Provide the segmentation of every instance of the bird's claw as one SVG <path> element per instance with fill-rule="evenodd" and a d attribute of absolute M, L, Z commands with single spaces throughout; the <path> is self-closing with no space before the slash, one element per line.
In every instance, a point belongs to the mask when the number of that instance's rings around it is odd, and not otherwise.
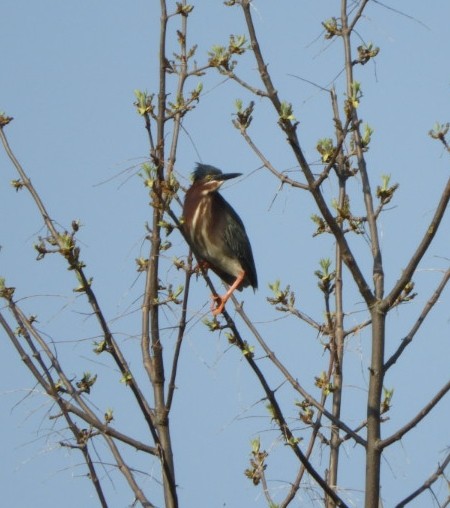
<path fill-rule="evenodd" d="M 208 271 L 210 267 L 209 263 L 203 260 L 200 260 L 192 269 L 192 273 L 197 275 L 197 277 L 201 274 L 206 274 Z"/>
<path fill-rule="evenodd" d="M 213 316 L 216 316 L 223 312 L 226 301 L 221 296 L 217 295 L 212 295 L 211 298 L 212 298 L 211 309 Z"/>

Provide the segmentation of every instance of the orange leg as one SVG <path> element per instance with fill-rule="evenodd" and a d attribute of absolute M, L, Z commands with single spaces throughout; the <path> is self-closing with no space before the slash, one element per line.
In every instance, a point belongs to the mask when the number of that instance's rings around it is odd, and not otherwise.
<path fill-rule="evenodd" d="M 231 296 L 233 292 L 237 289 L 243 280 L 245 276 L 245 271 L 241 271 L 238 275 L 233 283 L 229 288 L 225 295 L 221 296 L 212 296 L 213 300 L 211 308 L 213 316 L 217 316 L 219 314 L 223 312 L 225 304 Z"/>

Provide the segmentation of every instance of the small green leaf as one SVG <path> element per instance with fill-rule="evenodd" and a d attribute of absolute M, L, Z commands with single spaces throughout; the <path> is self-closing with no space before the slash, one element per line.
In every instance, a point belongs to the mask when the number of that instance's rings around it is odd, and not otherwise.
<path fill-rule="evenodd" d="M 255 454 L 259 452 L 260 450 L 260 438 L 258 437 L 251 441 L 252 453 Z"/>
<path fill-rule="evenodd" d="M 110 408 L 108 408 L 105 412 L 104 417 L 105 423 L 108 425 L 114 418 L 113 414 L 113 410 Z"/>
<path fill-rule="evenodd" d="M 6 284 L 4 277 L 0 277 L 0 298 L 3 298 L 10 301 L 13 297 L 15 291 L 15 287 L 7 287 Z"/>
<path fill-rule="evenodd" d="M 222 328 L 219 322 L 215 316 L 212 321 L 207 318 L 203 319 L 202 322 L 209 330 L 209 331 L 213 332 Z"/>
<path fill-rule="evenodd" d="M 362 45 L 357 48 L 358 54 L 358 63 L 364 65 L 371 59 L 377 56 L 380 50 L 378 47 L 373 46 L 373 45 L 374 44 L 370 43 L 368 44 Z"/>
<path fill-rule="evenodd" d="M 97 375 L 93 375 L 89 372 L 85 372 L 82 377 L 80 381 L 76 382 L 76 386 L 78 387 L 80 393 L 90 393 L 91 388 L 95 383 L 97 379 Z"/>
<path fill-rule="evenodd" d="M 95 346 L 93 350 L 96 354 L 100 354 L 105 351 L 107 350 L 107 342 L 105 340 L 98 342 L 94 342 L 94 346 Z"/>
<path fill-rule="evenodd" d="M 293 111 L 292 104 L 287 102 L 283 101 L 280 106 L 280 113 L 279 113 L 281 122 L 282 121 L 295 121 L 295 116 L 293 115 Z"/>
<path fill-rule="evenodd" d="M 13 117 L 11 117 L 7 116 L 4 112 L 0 112 L 0 128 L 2 128 L 8 124 L 13 120 Z"/>
<path fill-rule="evenodd" d="M 428 134 L 434 139 L 438 139 L 440 140 L 444 139 L 448 132 L 450 128 L 450 123 L 441 124 L 437 121 L 432 129 L 430 130 Z"/>
<path fill-rule="evenodd" d="M 391 404 L 394 392 L 394 388 L 390 390 L 384 387 L 383 388 L 383 399 L 381 403 L 381 407 L 380 409 L 382 414 L 383 414 L 390 410 L 391 406 Z"/>
<path fill-rule="evenodd" d="M 370 143 L 371 139 L 371 137 L 374 131 L 373 130 L 366 122 L 364 125 L 364 130 L 362 138 L 362 146 L 363 148 L 367 148 Z"/>
<path fill-rule="evenodd" d="M 24 184 L 22 180 L 16 179 L 17 180 L 12 180 L 10 183 L 11 185 L 16 191 L 17 192 L 23 188 L 24 186 Z"/>
<path fill-rule="evenodd" d="M 341 28 L 338 24 L 337 19 L 333 17 L 323 22 L 322 23 L 322 24 L 326 31 L 325 36 L 326 39 L 330 39 L 335 36 L 341 34 Z"/>
<path fill-rule="evenodd" d="M 81 281 L 80 285 L 73 289 L 73 292 L 77 292 L 79 293 L 86 292 L 87 288 L 91 286 L 93 281 L 93 277 L 92 277 L 87 280 L 87 286 L 82 282 Z"/>
<path fill-rule="evenodd" d="M 319 140 L 316 146 L 317 151 L 319 152 L 321 156 L 322 162 L 327 163 L 331 160 L 335 152 L 335 147 L 334 147 L 332 139 L 328 138 L 324 138 Z"/>
<path fill-rule="evenodd" d="M 246 341 L 244 341 L 242 351 L 244 355 L 245 356 L 249 356 L 247 357 L 253 358 L 254 354 L 255 347 L 254 346 L 250 346 Z"/>
<path fill-rule="evenodd" d="M 133 378 L 132 377 L 131 373 L 127 372 L 121 377 L 120 382 L 125 384 L 128 385 L 130 384 Z"/>
<path fill-rule="evenodd" d="M 134 104 L 137 110 L 138 114 L 142 116 L 153 113 L 154 107 L 152 103 L 154 94 L 150 94 L 150 95 L 146 92 L 141 91 L 136 89 L 134 93 L 136 100 Z"/>

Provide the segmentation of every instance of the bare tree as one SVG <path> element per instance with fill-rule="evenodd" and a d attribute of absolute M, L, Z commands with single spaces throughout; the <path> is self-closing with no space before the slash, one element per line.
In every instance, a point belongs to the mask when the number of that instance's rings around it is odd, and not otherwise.
<path fill-rule="evenodd" d="M 345 90 L 337 90 L 337 83 L 323 90 L 329 97 L 331 123 L 335 137 L 319 139 L 316 146 L 320 159 L 319 171 L 305 156 L 292 100 L 284 100 L 277 90 L 277 76 L 272 75 L 262 49 L 250 0 L 229 0 L 224 8 L 239 9 L 246 26 L 246 35 L 232 35 L 225 45 L 217 45 L 202 54 L 188 39 L 188 23 L 195 8 L 184 0 L 173 5 L 161 0 L 158 60 L 158 89 L 151 93 L 137 91 L 135 105 L 148 135 L 149 155 L 140 172 L 149 194 L 152 214 L 146 233 L 148 253 L 137 260 L 137 269 L 145 278 L 140 308 L 141 365 L 131 364 L 104 311 L 82 257 L 77 235 L 81 224 L 74 220 L 69 229 L 59 227 L 9 145 L 5 129 L 12 119 L 3 113 L 0 119 L 0 140 L 18 175 L 12 187 L 29 192 L 46 230 L 35 245 L 38 260 L 59 253 L 78 283 L 75 291 L 84 296 L 98 328 L 95 352 L 118 370 L 146 427 L 145 436 L 138 437 L 115 426 L 115 413 L 93 402 L 92 394 L 103 379 L 86 371 L 73 378 L 53 342 L 38 328 L 35 316 L 26 314 L 8 277 L 0 279 L 0 295 L 5 303 L 0 313 L 0 324 L 28 370 L 53 403 L 50 417 L 68 432 L 60 445 L 80 451 L 101 506 L 109 505 L 99 468 L 111 462 L 127 483 L 137 503 L 147 507 L 163 505 L 172 508 L 179 506 L 176 473 L 177 452 L 172 443 L 170 418 L 176 399 L 177 373 L 190 312 L 191 282 L 201 275 L 214 294 L 218 294 L 208 274 L 199 268 L 187 242 L 171 263 L 185 279 L 178 288 L 162 254 L 170 248 L 169 234 L 183 236 L 183 220 L 180 214 L 183 191 L 176 169 L 177 150 L 184 119 L 202 100 L 202 85 L 191 85 L 206 73 L 217 72 L 238 85 L 249 101 L 237 100 L 233 124 L 266 171 L 281 185 L 310 196 L 317 212 L 312 216 L 316 236 L 326 237 L 334 249 L 334 259 L 322 258 L 315 273 L 323 302 L 323 318 L 311 317 L 301 308 L 290 285 L 273 282 L 267 304 L 307 325 L 311 337 L 321 336 L 324 370 L 312 382 L 318 389 L 318 396 L 310 392 L 311 381 L 284 361 L 273 340 L 264 333 L 233 295 L 234 315 L 227 308 L 219 318 L 212 317 L 204 322 L 211 332 L 220 332 L 241 355 L 259 388 L 278 436 L 295 461 L 282 499 L 272 491 L 266 469 L 272 458 L 259 438 L 253 440 L 246 476 L 263 491 L 268 507 L 292 506 L 304 488 L 313 490 L 311 497 L 326 508 L 351 505 L 340 476 L 343 444 L 351 441 L 365 456 L 365 507 L 381 506 L 383 452 L 421 424 L 450 390 L 447 372 L 442 373 L 441 387 L 414 417 L 389 434 L 382 430 L 391 408 L 393 392 L 385 387 L 385 376 L 402 358 L 447 286 L 450 273 L 449 267 L 391 356 L 386 355 L 387 317 L 415 297 L 413 279 L 444 218 L 450 196 L 450 179 L 445 182 L 428 226 L 394 284 L 386 284 L 384 275 L 388 261 L 381 254 L 379 221 L 399 187 L 387 176 L 374 188 L 367 161 L 373 130 L 360 118 L 359 107 L 363 99 L 358 74 L 360 68 L 377 57 L 380 48 L 360 42 L 355 31 L 370 1 L 340 2 L 340 12 L 323 22 L 324 38 L 341 43 Z M 358 425 L 343 417 L 346 367 L 346 339 L 364 331 L 370 338 L 371 349 L 365 414 L 358 414 Z M 272 163 L 271 147 L 262 150 L 250 129 L 256 112 L 267 105 L 272 109 L 274 121 L 287 142 L 275 149 L 289 151 L 297 171 L 290 173 Z M 129 451 L 136 451 L 159 464 L 162 496 L 148 488 Z M 450 459 L 448 450 L 444 459 L 414 492 L 400 494 L 397 506 L 405 506 L 444 476 Z M 250 54 L 258 71 L 257 83 L 250 82 L 239 73 L 239 57 Z M 357 323 L 346 319 L 353 310 L 346 295 L 356 293 L 363 304 Z M 449 152 L 446 137 L 449 125 L 438 125 L 429 133 Z M 162 331 L 169 322 L 177 337 L 173 348 L 167 349 Z M 282 378 L 284 395 L 269 373 L 275 371 Z M 167 49 L 175 31 L 178 48 L 174 54 Z M 317 455 L 327 456 L 325 467 Z M 98 452 L 101 441 L 105 453 Z M 361 249 L 360 238 L 367 248 Z"/>

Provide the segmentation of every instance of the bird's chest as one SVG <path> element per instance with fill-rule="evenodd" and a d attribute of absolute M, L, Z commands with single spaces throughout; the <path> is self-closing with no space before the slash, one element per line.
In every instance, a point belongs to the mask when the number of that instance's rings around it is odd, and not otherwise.
<path fill-rule="evenodd" d="M 238 259 L 234 256 L 226 239 L 226 223 L 217 213 L 211 200 L 205 198 L 200 201 L 192 217 L 192 226 L 190 229 L 191 243 L 195 245 L 198 254 L 213 266 L 217 267 L 225 272 L 235 276 L 242 270 L 241 264 Z"/>

